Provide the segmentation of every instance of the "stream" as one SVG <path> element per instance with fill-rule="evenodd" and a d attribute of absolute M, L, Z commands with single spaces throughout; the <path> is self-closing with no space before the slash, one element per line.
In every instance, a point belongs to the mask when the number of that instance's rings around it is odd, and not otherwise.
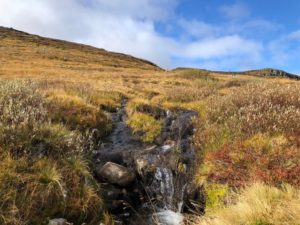
<path fill-rule="evenodd" d="M 194 130 L 192 119 L 197 115 L 194 111 L 186 110 L 163 111 L 161 117 L 164 121 L 164 126 L 160 136 L 151 144 L 142 143 L 137 135 L 133 134 L 131 130 L 126 124 L 127 117 L 126 112 L 126 108 L 127 100 L 123 98 L 121 106 L 116 112 L 110 113 L 113 123 L 113 131 L 100 145 L 94 157 L 96 168 L 96 175 L 101 183 L 105 194 L 104 198 L 107 203 L 109 212 L 115 216 L 116 224 L 140 225 L 147 224 L 178 225 L 182 223 L 184 219 L 184 214 L 193 211 L 203 212 L 201 205 L 203 198 L 201 194 L 201 188 L 192 183 L 192 178 L 194 171 L 195 151 L 192 142 L 192 138 Z M 196 201 L 199 206 L 194 206 Z"/>

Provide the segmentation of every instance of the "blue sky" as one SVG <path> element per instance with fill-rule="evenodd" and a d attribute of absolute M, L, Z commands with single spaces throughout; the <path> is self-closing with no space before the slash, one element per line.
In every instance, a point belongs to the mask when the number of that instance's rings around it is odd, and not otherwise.
<path fill-rule="evenodd" d="M 300 66 L 298 62 L 300 58 L 300 2 L 296 0 L 251 0 L 246 1 L 196 0 L 62 0 L 0 0 L 0 25 L 14 28 L 36 34 L 88 44 L 114 51 L 126 53 L 150 60 L 162 67 L 169 69 L 181 66 L 195 67 L 216 70 L 234 71 L 269 67 L 273 67 L 300 74 Z"/>

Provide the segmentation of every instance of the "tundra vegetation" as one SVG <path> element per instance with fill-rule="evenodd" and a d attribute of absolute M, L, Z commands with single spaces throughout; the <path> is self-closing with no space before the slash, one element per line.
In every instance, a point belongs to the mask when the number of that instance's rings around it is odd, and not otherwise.
<path fill-rule="evenodd" d="M 300 206 L 300 82 L 285 78 L 252 76 L 244 74 L 221 74 L 204 70 L 182 69 L 171 71 L 163 71 L 154 65 L 128 57 L 70 43 L 34 37 L 21 33 L 6 30 L 0 38 L 0 44 L 5 47 L 5 51 L 0 51 L 1 60 L 0 77 L 0 224 L 18 225 L 33 224 L 47 224 L 49 219 L 62 217 L 76 224 L 99 224 L 99 220 L 106 224 L 113 223 L 106 211 L 100 187 L 94 178 L 90 155 L 97 142 L 110 133 L 112 129 L 112 122 L 109 113 L 120 107 L 123 99 L 129 100 L 126 109 L 128 118 L 127 123 L 143 142 L 151 143 L 161 134 L 162 125 L 160 110 L 185 109 L 197 111 L 198 115 L 194 122 L 196 129 L 194 138 L 197 154 L 195 181 L 206 189 L 206 214 L 187 218 L 186 223 L 197 225 L 210 225 L 237 224 L 260 225 L 299 224 Z"/>

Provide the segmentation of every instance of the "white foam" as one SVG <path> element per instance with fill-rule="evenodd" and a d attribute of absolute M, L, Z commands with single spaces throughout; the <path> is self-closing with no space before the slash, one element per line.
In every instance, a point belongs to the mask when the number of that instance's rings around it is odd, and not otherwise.
<path fill-rule="evenodd" d="M 184 217 L 181 213 L 172 211 L 173 210 L 165 210 L 157 213 L 155 213 L 155 216 L 157 216 L 160 225 L 179 225 L 183 222 L 184 218 Z"/>
<path fill-rule="evenodd" d="M 172 146 L 170 145 L 165 145 L 161 146 L 162 151 L 165 152 L 166 152 L 172 148 Z"/>

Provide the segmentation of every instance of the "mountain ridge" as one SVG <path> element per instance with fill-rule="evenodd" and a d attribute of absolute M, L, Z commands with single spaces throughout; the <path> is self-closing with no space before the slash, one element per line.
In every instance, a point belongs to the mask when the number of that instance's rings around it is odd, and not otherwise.
<path fill-rule="evenodd" d="M 173 70 L 173 71 L 186 70 L 197 70 L 203 72 L 215 73 L 219 74 L 230 75 L 247 75 L 265 77 L 282 77 L 296 79 L 300 79 L 300 75 L 298 75 L 287 72 L 283 70 L 272 68 L 266 68 L 250 70 L 240 71 L 216 71 L 203 69 L 191 68 L 182 67 L 178 67 Z"/>

